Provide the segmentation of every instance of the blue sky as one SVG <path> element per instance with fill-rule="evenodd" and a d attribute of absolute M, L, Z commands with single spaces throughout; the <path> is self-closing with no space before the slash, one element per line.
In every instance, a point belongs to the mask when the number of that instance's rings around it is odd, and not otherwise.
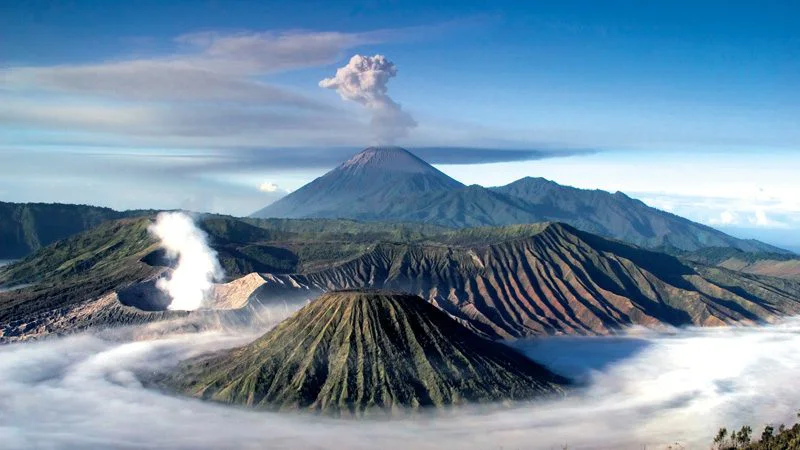
<path fill-rule="evenodd" d="M 317 85 L 356 54 L 383 54 L 397 66 L 397 76 L 388 83 L 388 93 L 418 124 L 396 143 L 408 147 L 451 147 L 442 169 L 463 182 L 496 186 L 530 174 L 581 187 L 624 191 L 657 206 L 708 224 L 766 236 L 785 245 L 800 244 L 800 182 L 791 169 L 800 169 L 800 6 L 795 1 L 729 2 L 469 2 L 121 1 L 4 2 L 0 7 L 0 198 L 12 201 L 56 201 L 100 204 L 115 207 L 184 207 L 245 215 L 326 171 L 337 158 L 313 156 L 330 147 L 335 157 L 371 144 L 370 111 Z M 593 154 L 528 160 L 490 150 L 593 150 Z M 484 149 L 479 158 L 465 156 L 464 147 Z M 259 189 L 265 183 L 279 188 Z"/>

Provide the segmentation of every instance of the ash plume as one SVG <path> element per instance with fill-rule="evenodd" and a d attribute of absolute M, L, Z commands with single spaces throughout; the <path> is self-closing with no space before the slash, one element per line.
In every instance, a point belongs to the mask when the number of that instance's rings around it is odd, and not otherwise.
<path fill-rule="evenodd" d="M 406 136 L 409 130 L 417 125 L 416 121 L 406 112 L 387 94 L 389 81 L 397 75 L 397 66 L 382 55 L 364 56 L 356 54 L 352 57 L 346 65 L 338 69 L 334 77 L 322 79 L 318 86 L 329 89 L 334 89 L 343 99 L 356 102 L 367 108 L 372 117 L 371 125 L 376 138 L 380 143 L 391 143 L 397 139 Z"/>
<path fill-rule="evenodd" d="M 206 234 L 196 226 L 192 218 L 186 214 L 178 212 L 166 212 L 158 215 L 155 223 L 148 228 L 149 232 L 161 240 L 160 244 L 166 251 L 169 258 L 177 261 L 177 265 L 173 271 L 168 277 L 159 279 L 156 286 L 170 297 L 172 301 L 168 308 L 172 310 L 194 310 L 201 307 L 214 282 L 223 279 L 224 273 L 217 259 L 216 252 L 208 246 Z"/>

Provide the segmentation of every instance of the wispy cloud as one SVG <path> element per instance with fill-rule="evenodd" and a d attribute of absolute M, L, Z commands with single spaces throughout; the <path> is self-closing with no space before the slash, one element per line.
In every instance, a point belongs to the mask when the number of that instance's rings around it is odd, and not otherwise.
<path fill-rule="evenodd" d="M 172 53 L 159 57 L 122 60 L 82 65 L 64 65 L 33 67 L 13 67 L 0 72 L 0 80 L 5 88 L 17 91 L 39 92 L 44 91 L 101 98 L 137 101 L 197 101 L 216 100 L 278 104 L 315 109 L 323 105 L 280 87 L 259 81 L 260 76 L 332 63 L 341 57 L 343 51 L 352 47 L 381 41 L 381 33 L 295 32 L 246 32 L 228 35 L 215 32 L 207 32 L 182 35 L 175 38 L 178 48 Z"/>
<path fill-rule="evenodd" d="M 0 70 L 0 121 L 9 126 L 58 132 L 111 133 L 115 135 L 143 137 L 155 145 L 194 144 L 185 137 L 215 136 L 219 139 L 211 145 L 234 145 L 243 142 L 268 142 L 284 144 L 302 137 L 312 141 L 315 137 L 341 141 L 341 130 L 348 130 L 355 135 L 365 127 L 356 117 L 295 90 L 270 81 L 269 77 L 278 73 L 335 63 L 351 48 L 396 38 L 400 30 L 379 30 L 361 33 L 302 31 L 239 32 L 233 33 L 206 32 L 181 35 L 174 39 L 172 51 L 155 57 L 120 58 L 89 64 L 11 67 Z"/>

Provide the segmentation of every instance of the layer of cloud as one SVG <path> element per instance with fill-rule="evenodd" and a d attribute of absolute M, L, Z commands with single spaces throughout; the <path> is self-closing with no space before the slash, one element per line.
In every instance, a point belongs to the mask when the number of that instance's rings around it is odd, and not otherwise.
<path fill-rule="evenodd" d="M 105 62 L 96 64 L 31 67 L 13 67 L 0 71 L 0 85 L 10 90 L 34 92 L 49 91 L 63 94 L 134 101 L 208 101 L 217 100 L 264 104 L 276 104 L 315 109 L 324 105 L 285 89 L 259 81 L 259 77 L 273 73 L 327 64 L 336 60 L 346 48 L 381 41 L 381 32 L 359 33 L 297 31 L 293 32 L 247 32 L 232 34 L 209 32 L 178 36 L 175 41 L 182 45 L 171 54 L 165 56 Z"/>
<path fill-rule="evenodd" d="M 7 192 L 2 199 L 6 201 L 50 201 L 101 205 L 119 209 L 184 209 L 201 212 L 211 212 L 235 215 L 248 215 L 272 202 L 346 160 L 360 149 L 355 147 L 317 148 L 232 148 L 220 150 L 200 149 L 179 150 L 110 148 L 106 147 L 80 148 L 61 146 L 46 146 L 26 149 L 0 149 L 0 192 Z M 433 164 L 464 164 L 532 160 L 563 155 L 558 151 L 529 149 L 523 150 L 482 149 L 454 147 L 444 148 L 410 149 Z M 279 187 L 275 191 L 258 189 L 266 179 Z M 563 151 L 564 158 L 574 154 L 570 151 Z"/>
<path fill-rule="evenodd" d="M 795 198 L 794 192 L 783 192 L 770 195 L 762 189 L 755 189 L 752 195 L 744 195 L 740 197 L 698 196 L 691 196 L 675 194 L 664 194 L 642 193 L 638 197 L 649 205 L 713 226 L 770 229 L 797 229 L 800 225 L 800 198 Z"/>
<path fill-rule="evenodd" d="M 44 130 L 48 133 L 61 133 L 62 138 L 76 132 L 92 134 L 98 142 L 110 136 L 129 141 L 127 145 L 189 146 L 201 144 L 224 146 L 270 142 L 274 145 L 322 142 L 329 144 L 343 143 L 364 132 L 366 124 L 327 102 L 317 100 L 296 90 L 268 81 L 271 75 L 294 70 L 325 65 L 337 61 L 348 48 L 397 38 L 398 30 L 378 30 L 361 33 L 306 31 L 220 33 L 210 32 L 183 35 L 175 38 L 172 51 L 153 57 L 120 58 L 89 64 L 12 67 L 0 68 L 0 122 L 16 130 Z"/>
<path fill-rule="evenodd" d="M 258 447 L 268 443 L 271 448 L 418 448 L 422 449 L 521 448 L 663 448 L 677 442 L 684 448 L 707 448 L 719 426 L 736 427 L 746 424 L 758 427 L 794 420 L 800 394 L 794 383 L 800 364 L 800 324 L 794 321 L 770 327 L 685 330 L 664 334 L 640 331 L 627 338 L 552 338 L 517 343 L 526 352 L 557 370 L 583 380 L 587 385 L 565 400 L 527 404 L 509 409 L 461 408 L 455 412 L 387 420 L 338 420 L 288 413 L 253 412 L 169 395 L 143 387 L 138 375 L 168 368 L 181 359 L 247 342 L 253 336 L 221 333 L 170 335 L 147 341 L 128 341 L 118 336 L 110 340 L 87 334 L 46 342 L 8 345 L 0 348 L 0 394 L 5 406 L 0 412 L 0 437 L 6 448 L 45 447 L 183 448 Z"/>

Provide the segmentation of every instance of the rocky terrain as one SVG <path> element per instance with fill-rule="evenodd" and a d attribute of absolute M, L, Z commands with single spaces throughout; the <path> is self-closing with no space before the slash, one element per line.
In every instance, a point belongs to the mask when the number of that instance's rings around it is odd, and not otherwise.
<path fill-rule="evenodd" d="M 644 250 L 582 232 L 564 224 L 547 224 L 539 231 L 532 229 L 529 236 L 488 244 L 468 241 L 460 245 L 383 243 L 356 259 L 322 270 L 278 277 L 317 292 L 344 288 L 369 287 L 404 290 L 420 295 L 482 334 L 497 338 L 517 338 L 547 334 L 606 334 L 628 325 L 716 326 L 730 324 L 750 324 L 800 313 L 800 283 L 771 277 L 763 277 L 685 261 L 669 255 Z"/>
<path fill-rule="evenodd" d="M 724 247 L 712 247 L 681 255 L 686 259 L 708 265 L 714 265 L 733 270 L 754 274 L 800 280 L 800 256 L 780 253 L 750 252 L 745 252 L 737 249 Z"/>
<path fill-rule="evenodd" d="M 174 371 L 160 381 L 163 385 L 195 397 L 226 403 L 268 409 L 313 411 L 333 415 L 356 415 L 472 403 L 523 400 L 563 393 L 566 381 L 509 347 L 480 338 L 419 297 L 382 291 L 352 290 L 325 294 L 249 345 L 185 361 Z"/>
<path fill-rule="evenodd" d="M 210 215 L 199 222 L 226 271 L 227 279 L 213 288 L 206 307 L 215 311 L 189 314 L 196 327 L 259 323 L 261 308 L 287 304 L 291 309 L 330 290 L 367 287 L 400 290 L 420 295 L 474 331 L 491 338 L 507 339 L 549 334 L 607 334 L 630 325 L 661 326 L 746 324 L 768 322 L 800 312 L 800 285 L 799 281 L 736 271 L 701 262 L 642 249 L 587 233 L 564 224 L 552 223 L 452 230 L 420 225 L 387 224 L 315 219 L 239 219 Z M 0 293 L 0 343 L 57 335 L 88 329 L 141 323 L 182 317 L 177 311 L 165 311 L 170 300 L 154 288 L 156 279 L 171 270 L 170 263 L 148 232 L 150 216 L 107 222 L 86 232 L 48 246 L 16 264 L 0 268 L 0 285 L 24 287 Z"/>

